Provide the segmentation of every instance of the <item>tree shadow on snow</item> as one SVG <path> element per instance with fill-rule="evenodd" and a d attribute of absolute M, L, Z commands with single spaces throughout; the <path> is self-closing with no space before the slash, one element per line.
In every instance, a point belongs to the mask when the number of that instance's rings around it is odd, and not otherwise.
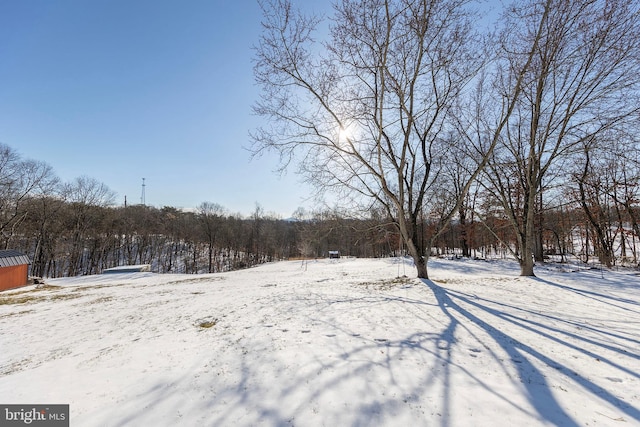
<path fill-rule="evenodd" d="M 564 329 L 549 326 L 550 322 L 538 322 L 532 319 L 533 315 L 542 316 L 539 312 L 534 313 L 522 308 L 482 299 L 477 296 L 447 289 L 429 280 L 421 280 L 433 293 L 440 309 L 449 319 L 449 325 L 441 334 L 441 340 L 446 343 L 450 351 L 455 351 L 455 335 L 457 330 L 472 324 L 490 336 L 494 341 L 489 346 L 496 344 L 510 357 L 503 362 L 516 369 L 527 398 L 537 413 L 540 420 L 563 426 L 575 426 L 579 425 L 557 400 L 545 375 L 533 362 L 552 367 L 569 381 L 608 402 L 636 421 L 640 421 L 640 410 L 621 399 L 610 391 L 574 371 L 559 357 L 551 357 L 540 350 L 517 339 L 509 332 L 516 329 L 524 330 L 568 349 L 588 356 L 589 360 L 605 363 L 624 372 L 631 377 L 640 378 L 640 374 L 635 370 L 622 365 L 591 350 L 585 350 L 578 344 L 582 343 L 605 350 L 615 351 L 629 358 L 640 359 L 639 355 L 604 342 L 583 337 L 570 331 L 571 327 Z M 607 297 L 572 288 L 536 278 L 541 283 L 559 287 L 568 291 L 577 292 L 586 297 Z M 638 341 L 618 335 L 616 337 L 626 341 L 637 348 Z M 491 321 L 486 319 L 494 319 L 498 322 L 505 322 L 509 327 L 493 326 Z M 572 324 L 564 319 L 542 315 L 554 321 Z M 482 319 L 474 313 L 480 313 L 488 315 Z M 462 305 L 474 308 L 473 313 Z M 489 304 L 504 308 L 500 309 L 493 308 Z M 602 335 L 603 330 L 593 329 Z"/>
<path fill-rule="evenodd" d="M 185 419 L 204 425 L 341 425 L 362 426 L 394 424 L 394 413 L 406 413 L 406 407 L 411 405 L 413 419 L 440 420 L 441 427 L 453 425 L 460 391 L 460 373 L 491 397 L 542 423 L 572 427 L 580 425 L 555 396 L 554 386 L 539 366 L 549 366 L 566 381 L 613 405 L 632 420 L 640 421 L 640 411 L 594 381 L 574 371 L 567 361 L 534 343 L 543 342 L 607 365 L 637 380 L 640 374 L 607 354 L 638 360 L 640 356 L 629 349 L 638 349 L 638 341 L 596 326 L 585 326 L 592 337 L 577 334 L 575 321 L 555 316 L 449 289 L 428 280 L 423 280 L 425 300 L 384 292 L 373 292 L 359 296 L 325 294 L 311 290 L 303 294 L 271 296 L 273 303 L 264 307 L 294 315 L 296 309 L 314 307 L 309 329 L 293 331 L 269 326 L 252 325 L 245 335 L 212 336 L 210 360 L 198 360 L 189 371 L 166 376 L 124 409 L 119 419 L 110 418 L 111 425 L 139 425 L 148 421 L 147 414 L 157 408 L 164 413 L 198 413 L 201 419 Z M 520 407 L 518 401 L 503 391 L 497 390 L 477 372 L 458 363 L 460 354 L 470 351 L 457 340 L 468 332 L 484 349 L 470 349 L 487 354 L 501 366 L 505 375 L 515 372 L 517 377 L 510 379 L 523 394 L 532 409 Z M 382 328 L 375 328 L 382 321 L 395 322 L 390 329 L 408 331 L 402 336 L 385 336 Z M 359 328 L 343 321 L 352 318 L 354 310 L 361 314 Z M 534 278 L 544 285 L 556 286 L 572 293 L 575 289 Z M 269 327 L 270 334 L 252 334 L 252 329 Z M 380 319 L 379 314 L 397 312 L 397 318 Z M 602 296 L 579 291 L 585 298 L 598 298 Z M 516 330 L 536 339 L 519 339 Z M 425 368 L 418 372 L 407 372 L 407 366 Z M 626 349 L 606 340 L 629 343 Z M 374 310 L 379 305 L 386 306 L 381 313 Z M 398 327 L 405 321 L 411 324 L 404 329 Z M 362 331 L 377 331 L 369 337 Z M 228 372 L 235 381 L 223 378 Z M 435 300 L 426 295 L 430 290 Z M 306 356 L 296 359 L 295 354 Z"/>
<path fill-rule="evenodd" d="M 557 283 L 537 277 L 531 279 L 533 279 L 543 284 L 551 286 L 571 292 L 575 293 L 581 296 L 592 299 L 598 302 L 610 305 L 617 308 L 635 313 L 640 315 L 640 311 L 625 307 L 621 304 L 627 304 L 635 306 L 640 306 L 640 301 L 624 298 L 584 289 L 580 289 L 566 285 Z M 617 283 L 607 283 L 607 286 L 614 289 L 621 285 Z"/>

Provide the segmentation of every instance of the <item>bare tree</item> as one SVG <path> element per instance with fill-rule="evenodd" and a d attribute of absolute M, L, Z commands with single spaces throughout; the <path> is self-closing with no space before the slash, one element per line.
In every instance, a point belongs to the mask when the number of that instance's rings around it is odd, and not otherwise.
<path fill-rule="evenodd" d="M 212 273 L 215 271 L 213 262 L 218 242 L 218 237 L 221 232 L 221 224 L 225 210 L 221 205 L 209 202 L 202 202 L 198 208 L 198 217 L 207 242 L 208 264 L 208 272 Z"/>
<path fill-rule="evenodd" d="M 27 159 L 23 159 L 15 150 L 8 146 L 0 143 L 0 235 L 3 241 L 3 246 L 7 246 L 17 227 L 25 218 L 27 213 L 22 207 L 24 203 L 29 197 L 43 194 L 57 185 L 58 180 L 50 166 L 44 162 Z"/>
<path fill-rule="evenodd" d="M 578 200 L 587 219 L 587 227 L 591 227 L 595 251 L 600 261 L 608 267 L 612 266 L 615 260 L 614 247 L 615 234 L 613 234 L 612 219 L 613 199 L 611 195 L 614 190 L 609 168 L 603 168 L 603 163 L 599 162 L 594 166 L 591 149 L 594 147 L 587 143 L 584 148 L 584 163 L 581 172 L 574 175 L 578 190 Z"/>
<path fill-rule="evenodd" d="M 586 142 L 582 146 L 580 163 L 572 168 L 572 190 L 583 212 L 595 252 L 602 264 L 611 267 L 616 261 L 617 254 L 624 262 L 627 258 L 627 248 L 633 252 L 633 263 L 637 262 L 633 236 L 639 234 L 637 204 L 639 199 L 638 188 L 640 181 L 640 151 L 636 142 L 637 128 L 634 133 L 626 133 L 614 132 Z M 628 236 L 632 238 L 628 243 Z M 627 226 L 631 228 L 628 233 Z"/>
<path fill-rule="evenodd" d="M 640 149 L 635 133 L 634 137 L 629 137 L 625 138 L 625 144 L 617 145 L 621 150 L 613 152 L 613 160 L 612 165 L 614 184 L 612 195 L 618 207 L 618 215 L 621 216 L 619 211 L 622 210 L 631 228 L 631 232 L 626 234 L 631 237 L 631 243 L 629 248 L 632 252 L 632 262 L 637 265 L 638 261 L 638 257 L 636 245 L 636 237 L 640 237 L 640 217 L 638 209 L 638 204 L 640 200 Z M 630 259 L 625 252 L 625 239 L 623 235 L 622 240 L 621 254 L 623 261 Z M 622 220 L 620 220 L 620 229 L 623 230 Z"/>
<path fill-rule="evenodd" d="M 586 141 L 592 140 L 611 129 L 622 126 L 630 119 L 637 119 L 638 108 L 640 33 L 638 3 L 633 0 L 580 1 L 562 0 L 528 0 L 517 3 L 505 13 L 503 38 L 513 48 L 504 50 L 508 63 L 518 64 L 519 58 L 514 52 L 521 46 L 530 46 L 536 30 L 542 23 L 542 31 L 531 66 L 527 71 L 521 96 L 500 144 L 496 149 L 484 180 L 499 201 L 516 234 L 517 246 L 513 251 L 520 263 L 521 275 L 528 276 L 534 275 L 533 250 L 537 215 L 544 178 L 563 160 L 577 152 Z M 512 69 L 504 69 L 499 83 L 509 82 Z"/>
<path fill-rule="evenodd" d="M 100 208 L 113 204 L 114 193 L 104 184 L 90 177 L 82 176 L 65 186 L 64 194 L 69 203 L 69 212 L 67 222 L 69 233 L 67 247 L 68 256 L 67 263 L 67 276 L 74 276 L 83 273 L 89 273 L 82 270 L 85 241 L 88 231 L 96 228 L 100 221 Z"/>
<path fill-rule="evenodd" d="M 476 78 L 486 56 L 471 25 L 470 0 L 411 1 L 407 0 L 343 0 L 335 6 L 328 39 L 325 43 L 314 43 L 314 32 L 321 19 L 296 12 L 288 0 L 266 0 L 261 3 L 264 13 L 264 31 L 256 52 L 255 75 L 264 92 L 254 111 L 268 120 L 267 126 L 258 129 L 253 135 L 255 154 L 269 149 L 279 152 L 284 168 L 295 158 L 299 160 L 300 172 L 321 190 L 336 190 L 339 199 L 352 207 L 359 205 L 367 210 L 378 204 L 395 223 L 421 278 L 428 278 L 426 259 L 429 252 L 419 236 L 418 221 L 425 209 L 438 209 L 438 223 L 431 238 L 435 239 L 455 213 L 472 180 L 484 165 L 482 158 L 475 170 L 469 170 L 456 198 L 447 198 L 450 193 L 441 179 L 443 167 L 462 151 L 453 147 L 469 144 L 469 137 L 451 138 L 460 128 L 454 114 Z M 504 95 L 503 111 L 485 145 L 477 150 L 483 156 L 490 152 L 518 93 L 519 78 L 516 74 L 515 83 Z M 521 68 L 528 67 L 527 49 Z"/>

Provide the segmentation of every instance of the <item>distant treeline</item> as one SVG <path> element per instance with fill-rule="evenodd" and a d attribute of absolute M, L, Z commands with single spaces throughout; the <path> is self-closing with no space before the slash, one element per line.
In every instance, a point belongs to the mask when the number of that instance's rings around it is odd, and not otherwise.
<path fill-rule="evenodd" d="M 31 275 L 45 277 L 55 277 L 97 274 L 110 267 L 135 264 L 151 264 L 153 271 L 164 273 L 196 273 L 219 272 L 246 268 L 267 262 L 288 259 L 326 257 L 329 250 L 339 250 L 342 255 L 360 257 L 382 257 L 404 255 L 404 249 L 397 231 L 384 217 L 346 218 L 333 212 L 300 213 L 298 218 L 285 220 L 267 215 L 259 208 L 249 217 L 226 213 L 221 207 L 204 202 L 196 212 L 186 212 L 170 207 L 158 208 L 140 205 L 121 207 L 89 205 L 47 197 L 27 198 L 20 205 L 21 211 L 20 220 L 2 235 L 2 247 L 23 251 L 32 258 Z M 469 219 L 464 226 L 457 220 L 451 224 L 448 231 L 439 238 L 437 246 L 431 249 L 433 255 L 449 254 L 468 257 L 509 256 L 508 245 L 513 249 L 516 239 L 509 234 L 511 230 L 499 216 L 479 221 Z M 581 210 L 566 211 L 554 210 L 545 213 L 542 219 L 540 261 L 553 254 L 560 261 L 571 255 L 579 256 L 585 261 L 598 252 L 596 236 L 585 223 Z M 637 243 L 633 232 L 623 227 L 610 227 L 610 239 L 619 256 L 615 259 L 637 263 Z M 420 232 L 428 242 L 430 224 L 425 220 Z"/>
<path fill-rule="evenodd" d="M 59 277 L 101 273 L 104 269 L 120 265 L 151 264 L 153 271 L 164 273 L 202 273 L 235 270 L 273 261 L 300 258 L 326 257 L 329 250 L 339 250 L 343 256 L 382 257 L 404 255 L 405 250 L 394 220 L 385 215 L 383 209 L 373 209 L 363 216 L 324 210 L 308 212 L 301 209 L 289 220 L 266 213 L 259 205 L 250 216 L 230 213 L 220 205 L 206 202 L 191 212 L 170 207 L 157 208 L 143 205 L 113 206 L 113 193 L 104 184 L 83 176 L 70 183 L 62 184 L 45 163 L 22 159 L 10 148 L 0 144 L 0 248 L 20 250 L 32 259 L 31 275 L 43 277 Z M 607 174 L 592 174 L 577 187 L 569 185 L 548 190 L 549 200 L 563 200 L 554 206 L 541 202 L 537 206 L 534 256 L 539 263 L 552 256 L 561 262 L 571 255 L 587 262 L 596 260 L 607 266 L 622 263 L 637 266 L 640 229 L 636 179 L 607 181 Z M 467 257 L 507 256 L 519 253 L 515 229 L 495 200 L 479 184 L 469 194 L 457 215 L 430 248 L 426 248 L 434 231 L 437 218 L 425 211 L 421 216 L 416 231 L 421 253 L 450 254 Z"/>

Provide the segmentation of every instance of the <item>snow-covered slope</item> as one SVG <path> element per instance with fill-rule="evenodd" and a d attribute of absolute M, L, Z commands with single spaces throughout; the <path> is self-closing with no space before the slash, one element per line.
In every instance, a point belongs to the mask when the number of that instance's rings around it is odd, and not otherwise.
<path fill-rule="evenodd" d="M 429 265 L 433 281 L 416 280 L 413 268 L 400 259 L 344 259 L 301 262 L 282 262 L 237 272 L 201 276 L 136 273 L 49 280 L 47 289 L 24 288 L 0 294 L 0 403 L 69 403 L 72 426 L 356 426 L 508 426 L 541 425 L 640 426 L 640 278 L 630 273 L 538 268 L 539 278 L 519 278 L 517 265 L 509 262 L 454 261 L 432 260 Z"/>

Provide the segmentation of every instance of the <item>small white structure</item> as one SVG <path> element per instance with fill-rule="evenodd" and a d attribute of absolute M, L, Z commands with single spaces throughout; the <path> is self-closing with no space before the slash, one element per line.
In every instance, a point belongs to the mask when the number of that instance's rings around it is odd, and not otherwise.
<path fill-rule="evenodd" d="M 145 272 L 151 272 L 151 264 L 139 264 L 141 265 L 136 265 L 122 266 L 110 268 L 103 270 L 103 274 L 122 273 Z"/>
<path fill-rule="evenodd" d="M 339 259 L 340 257 L 340 252 L 336 250 L 332 250 L 334 251 L 328 251 L 329 259 Z"/>

